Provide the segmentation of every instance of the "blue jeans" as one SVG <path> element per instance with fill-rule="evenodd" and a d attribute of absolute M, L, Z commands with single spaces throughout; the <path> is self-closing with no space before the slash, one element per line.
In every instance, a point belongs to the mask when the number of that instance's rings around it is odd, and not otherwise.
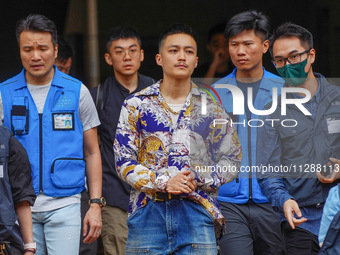
<path fill-rule="evenodd" d="M 37 243 L 37 251 L 35 255 L 58 255 L 62 254 L 73 255 L 79 255 L 80 230 L 81 224 L 80 207 L 80 203 L 68 205 L 62 208 L 46 212 L 38 212 L 32 213 L 34 241 Z"/>
<path fill-rule="evenodd" d="M 128 235 L 126 251 L 126 255 L 151 254 L 178 254 L 217 255 L 217 250 L 214 229 L 214 219 L 204 207 L 188 199 L 182 200 L 171 200 L 163 202 L 155 202 L 151 201 L 144 207 L 136 211 L 129 217 L 127 222 L 128 226 Z"/>

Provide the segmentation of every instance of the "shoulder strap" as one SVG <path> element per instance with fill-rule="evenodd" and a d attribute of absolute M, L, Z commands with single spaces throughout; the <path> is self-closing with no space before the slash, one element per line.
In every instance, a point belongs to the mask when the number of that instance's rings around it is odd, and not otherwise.
<path fill-rule="evenodd" d="M 96 102 L 95 101 L 97 111 L 98 113 L 98 115 L 100 115 L 100 111 L 103 109 L 103 105 L 104 89 L 102 86 L 102 84 L 99 84 L 97 87 Z"/>

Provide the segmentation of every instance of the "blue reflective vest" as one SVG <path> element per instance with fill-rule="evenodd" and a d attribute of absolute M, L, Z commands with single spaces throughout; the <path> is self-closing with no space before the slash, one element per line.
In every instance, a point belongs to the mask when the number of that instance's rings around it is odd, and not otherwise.
<path fill-rule="evenodd" d="M 79 117 L 79 102 L 81 82 L 72 77 L 61 72 L 54 66 L 55 74 L 49 91 L 46 100 L 42 114 L 38 113 L 35 103 L 27 87 L 24 68 L 21 73 L 1 84 L 1 91 L 3 103 L 4 115 L 4 126 L 8 127 L 25 148 L 28 154 L 32 169 L 33 185 L 36 195 L 41 191 L 47 196 L 56 197 L 61 197 L 74 195 L 79 193 L 84 190 L 85 178 L 85 162 L 83 158 L 83 126 Z"/>
<path fill-rule="evenodd" d="M 18 218 L 15 212 L 13 199 L 8 170 L 9 147 L 10 133 L 7 128 L 0 126 L 0 167 L 1 165 L 0 174 L 0 241 L 7 241 L 13 243 L 18 247 L 23 248 L 23 241 L 19 226 L 15 223 Z"/>
<path fill-rule="evenodd" d="M 233 118 L 235 125 L 241 145 L 243 155 L 240 172 L 237 178 L 231 182 L 223 185 L 219 188 L 218 200 L 224 202 L 243 204 L 247 202 L 250 198 L 257 203 L 267 203 L 268 201 L 257 182 L 256 175 L 256 153 L 257 131 L 258 127 L 249 127 L 246 115 L 233 115 L 233 96 L 230 90 L 223 88 L 216 88 L 216 91 L 220 97 L 223 105 L 228 113 Z M 272 89 L 276 86 L 278 95 L 280 95 L 282 87 L 284 83 L 283 79 L 267 71 L 263 67 L 264 74 L 260 84 L 259 89 L 254 102 L 253 103 L 255 109 L 260 110 L 268 103 L 272 101 Z M 217 84 L 228 84 L 237 86 L 236 77 L 236 67 L 231 74 L 216 82 L 213 86 Z M 260 117 L 252 112 L 251 117 L 252 120 L 249 124 L 253 126 L 261 125 L 255 121 Z M 244 100 L 247 100 L 247 95 L 244 95 Z"/>

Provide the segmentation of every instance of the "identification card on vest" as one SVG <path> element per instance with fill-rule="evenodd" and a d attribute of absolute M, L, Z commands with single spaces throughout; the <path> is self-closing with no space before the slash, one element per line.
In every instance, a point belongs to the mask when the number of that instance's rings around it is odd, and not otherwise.
<path fill-rule="evenodd" d="M 54 113 L 52 114 L 53 120 L 53 130 L 57 130 L 55 131 L 61 130 L 59 131 L 66 130 L 74 130 L 74 113 Z"/>

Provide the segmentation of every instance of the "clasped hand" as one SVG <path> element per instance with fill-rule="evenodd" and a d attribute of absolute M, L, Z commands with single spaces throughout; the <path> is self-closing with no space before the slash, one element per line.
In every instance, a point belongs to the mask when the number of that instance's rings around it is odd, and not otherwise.
<path fill-rule="evenodd" d="M 190 170 L 186 171 L 180 172 L 178 174 L 170 178 L 167 183 L 166 187 L 166 191 L 169 193 L 173 194 L 190 193 L 194 191 L 196 187 L 196 183 L 194 179 L 190 177 Z"/>

